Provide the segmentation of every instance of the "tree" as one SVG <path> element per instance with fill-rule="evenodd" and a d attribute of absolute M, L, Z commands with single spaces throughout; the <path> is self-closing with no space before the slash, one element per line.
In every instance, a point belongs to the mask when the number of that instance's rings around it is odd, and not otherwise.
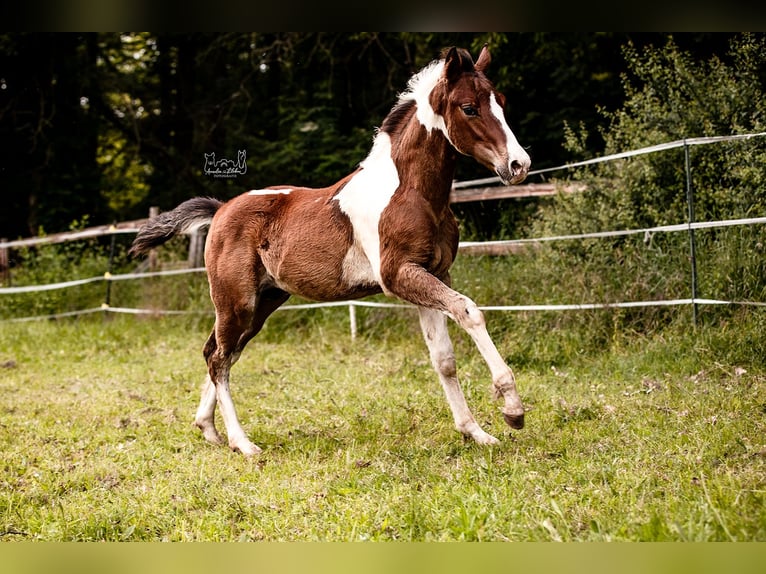
<path fill-rule="evenodd" d="M 7 236 L 35 233 L 40 229 L 55 230 L 64 222 L 70 222 L 86 213 L 97 219 L 104 214 L 98 198 L 99 182 L 96 155 L 100 119 L 90 106 L 97 84 L 95 35 L 88 34 L 4 34 L 0 39 L 3 54 L 0 61 L 0 145 L 2 149 L 0 172 L 7 207 L 0 215 L 0 230 Z"/>
<path fill-rule="evenodd" d="M 604 148 L 600 129 L 608 121 L 597 109 L 618 110 L 623 99 L 619 72 L 626 68 L 618 47 L 631 38 L 639 47 L 664 35 L 525 33 L 330 33 L 257 33 L 5 34 L 0 37 L 0 128 L 2 189 L 13 209 L 0 215 L 0 235 L 15 236 L 62 229 L 87 214 L 93 223 L 144 217 L 150 204 L 166 209 L 195 194 L 229 198 L 245 189 L 283 183 L 323 186 L 349 173 L 368 152 L 374 128 L 381 123 L 412 74 L 450 45 L 468 46 L 475 55 L 486 41 L 492 48 L 491 78 L 506 96 L 508 121 L 522 144 L 529 147 L 535 168 L 561 164 L 579 153 L 564 146 L 565 123 L 588 126 L 586 152 L 593 156 Z M 459 207 L 471 227 L 488 235 L 516 225 L 532 204 L 507 203 Z M 236 158 L 239 150 L 247 151 L 247 174 L 236 179 L 214 179 L 203 174 L 205 153 L 216 152 L 218 157 Z M 681 38 L 695 53 L 716 51 L 722 37 L 695 33 Z M 458 165 L 458 179 L 488 176 L 485 169 L 466 159 Z"/>

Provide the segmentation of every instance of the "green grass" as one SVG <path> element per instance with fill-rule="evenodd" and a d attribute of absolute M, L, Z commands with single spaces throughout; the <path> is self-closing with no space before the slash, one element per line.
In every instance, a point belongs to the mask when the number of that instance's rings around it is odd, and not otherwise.
<path fill-rule="evenodd" d="M 243 426 L 265 453 L 252 461 L 204 442 L 191 423 L 204 373 L 201 351 L 210 319 L 142 319 L 130 317 L 0 325 L 0 532 L 2 540 L 90 541 L 95 540 L 292 540 L 349 541 L 353 540 L 602 541 L 607 540 L 766 541 L 766 377 L 760 364 L 727 363 L 719 348 L 728 331 L 703 327 L 696 333 L 673 332 L 631 339 L 593 356 L 576 354 L 558 364 L 534 363 L 515 368 L 521 395 L 529 409 L 526 429 L 511 433 L 491 396 L 487 369 L 465 335 L 452 329 L 463 386 L 476 418 L 503 443 L 494 449 L 475 445 L 458 435 L 410 311 L 360 310 L 363 333 L 352 343 L 344 309 L 277 313 L 232 371 L 234 397 Z M 493 333 L 506 357 L 519 353 L 508 334 Z M 489 312 L 490 326 L 501 315 Z M 548 339 L 566 338 L 553 330 Z"/>

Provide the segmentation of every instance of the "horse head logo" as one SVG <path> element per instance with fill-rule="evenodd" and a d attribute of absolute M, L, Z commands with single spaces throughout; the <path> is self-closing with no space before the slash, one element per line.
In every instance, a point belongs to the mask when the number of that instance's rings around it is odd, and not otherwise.
<path fill-rule="evenodd" d="M 204 171 L 206 174 L 211 172 L 215 170 L 216 168 L 215 152 L 208 154 L 204 153 L 205 160 Z"/>

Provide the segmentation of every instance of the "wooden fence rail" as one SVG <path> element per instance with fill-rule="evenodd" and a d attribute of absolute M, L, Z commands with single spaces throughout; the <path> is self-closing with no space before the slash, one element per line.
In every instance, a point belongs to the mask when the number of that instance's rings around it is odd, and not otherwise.
<path fill-rule="evenodd" d="M 568 185 L 548 183 L 536 184 L 535 183 L 510 186 L 497 186 L 465 188 L 454 186 L 450 196 L 450 203 L 457 203 L 514 198 L 517 199 L 533 197 L 550 196 L 560 192 L 568 193 L 584 191 L 585 186 L 581 184 L 568 184 Z"/>
<path fill-rule="evenodd" d="M 0 251 L 16 248 L 29 247 L 48 244 L 56 244 L 79 239 L 85 239 L 118 233 L 135 233 L 148 219 L 143 217 L 143 219 L 121 222 L 109 225 L 102 225 L 91 227 L 77 231 L 61 232 L 37 237 L 14 240 L 0 239 Z"/>

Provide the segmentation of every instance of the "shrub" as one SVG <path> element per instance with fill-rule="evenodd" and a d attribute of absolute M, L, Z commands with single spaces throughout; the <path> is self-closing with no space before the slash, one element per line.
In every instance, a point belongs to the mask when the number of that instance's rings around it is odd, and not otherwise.
<path fill-rule="evenodd" d="M 624 49 L 630 72 L 623 79 L 627 99 L 621 109 L 611 112 L 603 111 L 610 125 L 602 134 L 608 154 L 694 137 L 765 132 L 766 104 L 763 94 L 766 71 L 766 47 L 763 37 L 743 33 L 733 40 L 725 57 L 696 62 L 671 41 L 661 48 L 649 47 L 640 52 L 629 45 Z M 552 292 L 548 300 L 573 303 L 690 298 L 689 236 L 685 233 L 658 233 L 651 236 L 634 236 L 549 243 L 525 261 L 530 267 L 527 273 Z M 531 236 L 554 236 L 620 229 L 638 229 L 687 221 L 685 149 L 681 148 L 583 167 L 568 174 L 568 178 L 586 184 L 586 193 L 560 195 L 542 206 L 527 232 Z M 689 151 L 695 220 L 708 221 L 760 216 L 766 213 L 766 137 L 690 147 Z M 766 273 L 763 250 L 766 229 L 761 225 L 696 231 L 699 285 L 698 298 L 766 301 Z M 647 308 L 570 316 L 589 332 L 614 333 L 619 330 L 653 330 L 688 314 L 665 308 Z M 567 148 L 583 157 L 589 157 L 584 143 L 589 136 L 584 127 L 567 127 Z M 730 309 L 705 307 L 704 316 L 714 318 L 731 313 Z"/>

